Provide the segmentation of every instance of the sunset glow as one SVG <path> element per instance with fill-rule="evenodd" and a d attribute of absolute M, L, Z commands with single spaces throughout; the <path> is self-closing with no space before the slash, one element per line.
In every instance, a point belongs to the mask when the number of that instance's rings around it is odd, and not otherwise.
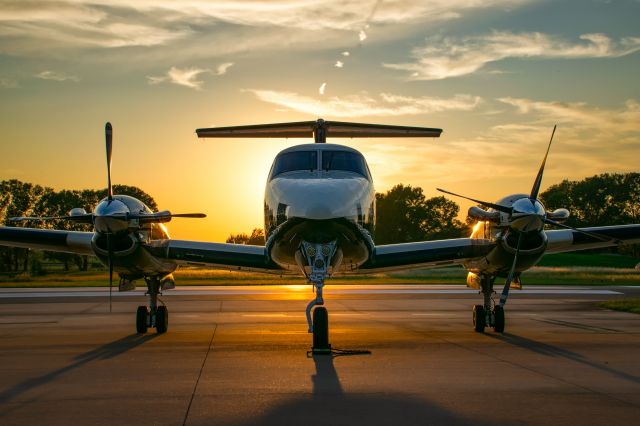
<path fill-rule="evenodd" d="M 264 183 L 274 156 L 283 149 L 309 140 L 198 140 L 193 130 L 202 127 L 323 119 L 444 128 L 441 139 L 413 140 L 333 140 L 359 149 L 367 158 L 379 193 L 399 183 L 422 187 L 428 197 L 437 195 L 436 186 L 491 201 L 510 193 L 529 192 L 554 124 L 558 126 L 542 186 L 601 173 L 638 171 L 640 148 L 640 61 L 639 2 L 496 0 L 481 2 L 464 0 L 408 1 L 173 1 L 60 0 L 0 3 L 0 124 L 1 132 L 0 179 L 17 179 L 59 189 L 105 188 L 104 122 L 114 126 L 113 182 L 140 187 L 154 197 L 160 209 L 175 212 L 204 212 L 209 216 L 202 220 L 173 220 L 168 227 L 172 238 L 223 241 L 231 233 L 248 232 L 262 224 Z M 470 204 L 461 203 L 463 213 Z"/>

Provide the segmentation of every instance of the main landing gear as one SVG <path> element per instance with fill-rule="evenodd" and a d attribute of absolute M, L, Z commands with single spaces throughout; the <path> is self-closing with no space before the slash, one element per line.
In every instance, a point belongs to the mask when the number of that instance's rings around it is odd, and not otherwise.
<path fill-rule="evenodd" d="M 323 294 L 324 280 L 329 276 L 328 269 L 336 252 L 337 246 L 336 241 L 325 244 L 314 244 L 303 241 L 300 250 L 300 254 L 306 262 L 310 269 L 310 273 L 307 276 L 308 280 L 313 286 L 316 295 L 315 299 L 311 300 L 307 306 L 306 311 L 306 316 L 309 328 L 308 332 L 313 334 L 313 341 L 312 354 L 331 354 L 331 347 L 328 336 L 328 314 L 327 310 L 324 306 Z"/>
<path fill-rule="evenodd" d="M 484 299 L 484 305 L 475 305 L 473 308 L 473 320 L 474 330 L 477 332 L 484 332 L 485 327 L 492 327 L 495 332 L 502 333 L 504 332 L 505 322 L 505 317 L 503 303 L 496 305 L 492 298 L 494 293 L 493 286 L 496 277 L 485 276 L 481 276 L 481 289 Z"/>
<path fill-rule="evenodd" d="M 147 277 L 145 279 L 148 289 L 147 293 L 149 297 L 149 307 L 145 306 L 138 306 L 136 314 L 136 329 L 137 333 L 142 334 L 146 333 L 148 328 L 155 328 L 158 335 L 166 332 L 168 328 L 168 311 L 165 305 L 158 306 L 157 304 L 162 282 L 158 277 Z"/>

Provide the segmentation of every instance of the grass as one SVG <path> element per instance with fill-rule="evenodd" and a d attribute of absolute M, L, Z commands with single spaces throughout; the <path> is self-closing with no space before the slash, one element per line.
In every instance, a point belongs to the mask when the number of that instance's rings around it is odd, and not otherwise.
<path fill-rule="evenodd" d="M 632 268 L 638 263 L 638 259 L 627 256 L 608 254 L 563 253 L 544 256 L 538 266 L 529 270 L 522 275 L 522 281 L 525 287 L 530 284 L 540 285 L 640 285 L 640 272 Z M 448 268 L 428 269 L 366 275 L 355 275 L 337 276 L 329 280 L 328 284 L 465 284 L 467 272 L 461 266 Z M 215 270 L 187 267 L 178 269 L 174 274 L 177 285 L 261 285 L 304 284 L 304 278 L 300 276 L 284 276 L 254 273 Z M 0 276 L 0 288 L 21 287 L 98 287 L 107 285 L 108 281 L 107 273 L 104 269 L 85 272 L 74 272 L 53 271 L 43 276 L 18 275 L 13 277 Z"/>
<path fill-rule="evenodd" d="M 598 303 L 598 307 L 599 306 L 603 308 L 632 313 L 640 314 L 640 299 L 623 299 L 619 300 L 607 301 Z"/>

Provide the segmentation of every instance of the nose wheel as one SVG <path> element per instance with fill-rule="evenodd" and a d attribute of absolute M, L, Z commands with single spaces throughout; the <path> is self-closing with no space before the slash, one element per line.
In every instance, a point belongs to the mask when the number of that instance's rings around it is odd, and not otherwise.
<path fill-rule="evenodd" d="M 313 344 L 312 351 L 314 354 L 331 353 L 331 345 L 329 344 L 328 331 L 328 313 L 326 307 L 316 307 L 313 312 Z"/>
<path fill-rule="evenodd" d="M 148 290 L 149 302 L 149 307 L 145 306 L 138 306 L 136 313 L 136 332 L 139 334 L 143 334 L 147 332 L 148 328 L 155 328 L 157 334 L 162 334 L 167 332 L 168 328 L 168 309 L 163 305 L 158 307 L 158 296 L 160 292 L 161 281 L 155 277 L 146 278 Z"/>
<path fill-rule="evenodd" d="M 505 315 L 503 306 L 495 304 L 492 299 L 494 278 L 490 277 L 482 277 L 481 284 L 481 290 L 484 297 L 484 305 L 474 305 L 473 310 L 473 323 L 475 332 L 483 333 L 487 326 L 492 327 L 496 333 L 503 333 L 505 328 Z"/>

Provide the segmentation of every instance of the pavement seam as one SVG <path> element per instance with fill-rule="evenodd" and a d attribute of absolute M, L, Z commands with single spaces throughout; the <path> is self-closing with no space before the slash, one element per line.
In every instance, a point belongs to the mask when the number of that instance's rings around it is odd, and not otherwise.
<path fill-rule="evenodd" d="M 198 376 L 195 383 L 189 402 L 184 418 L 182 425 L 185 426 L 189 415 L 190 411 L 197 389 L 198 385 L 204 369 L 209 354 L 212 348 L 213 342 L 217 329 L 218 325 L 216 324 L 213 331 L 208 347 L 201 365 Z"/>

